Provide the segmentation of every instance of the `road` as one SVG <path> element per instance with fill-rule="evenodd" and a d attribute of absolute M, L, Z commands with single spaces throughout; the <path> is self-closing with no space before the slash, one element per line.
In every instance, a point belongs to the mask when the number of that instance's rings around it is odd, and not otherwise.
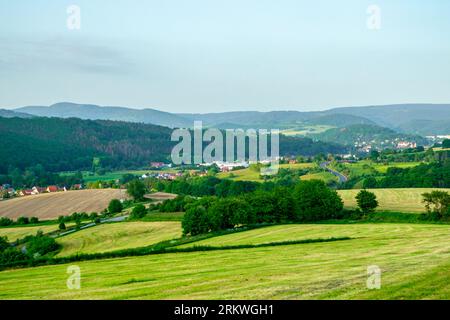
<path fill-rule="evenodd" d="M 327 162 L 322 162 L 320 165 L 320 167 L 328 171 L 337 177 L 338 177 L 339 181 L 339 183 L 344 183 L 348 181 L 348 178 L 339 172 L 332 169 L 328 167 L 330 163 L 329 161 Z"/>

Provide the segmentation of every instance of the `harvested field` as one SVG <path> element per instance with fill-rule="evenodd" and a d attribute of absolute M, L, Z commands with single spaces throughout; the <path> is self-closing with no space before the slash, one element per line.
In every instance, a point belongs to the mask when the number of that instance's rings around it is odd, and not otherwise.
<path fill-rule="evenodd" d="M 4 216 L 12 219 L 16 219 L 21 216 L 30 217 L 34 216 L 42 220 L 54 219 L 62 215 L 69 215 L 75 212 L 99 212 L 106 208 L 112 199 L 127 199 L 126 190 L 118 189 L 91 189 L 89 190 L 82 190 L 43 194 L 16 198 L 4 201 L 0 201 L 0 216 Z"/>

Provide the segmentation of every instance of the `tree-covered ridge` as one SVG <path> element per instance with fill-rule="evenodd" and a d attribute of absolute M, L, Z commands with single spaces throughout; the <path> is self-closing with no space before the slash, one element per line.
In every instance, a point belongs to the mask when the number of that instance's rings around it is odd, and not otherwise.
<path fill-rule="evenodd" d="M 172 145 L 170 141 L 170 129 L 158 126 L 124 122 L 83 120 L 74 118 L 65 119 L 55 118 L 35 118 L 29 119 L 9 118 L 0 118 L 0 134 L 3 141 L 0 156 L 3 161 L 0 164 L 0 172 L 5 173 L 9 167 L 15 167 L 23 169 L 41 163 L 48 171 L 65 171 L 91 168 L 93 157 L 101 157 L 104 164 L 114 167 L 123 167 L 140 165 L 152 160 L 164 160 L 170 153 Z"/>
<path fill-rule="evenodd" d="M 101 159 L 102 166 L 114 169 L 147 166 L 150 161 L 170 161 L 171 150 L 176 143 L 171 141 L 172 129 L 155 125 L 117 121 L 101 120 L 83 120 L 75 118 L 42 118 L 38 117 L 29 119 L 13 118 L 0 118 L 0 134 L 2 141 L 2 147 L 0 151 L 0 174 L 9 172 L 13 168 L 25 169 L 41 163 L 45 169 L 52 172 L 61 171 L 73 171 L 92 168 L 93 157 L 97 157 Z M 309 156 L 321 153 L 342 153 L 346 151 L 345 147 L 330 143 L 316 142 L 308 138 L 280 136 L 280 155 L 305 155 Z"/>
<path fill-rule="evenodd" d="M 399 141 L 415 142 L 418 145 L 423 145 L 427 144 L 426 139 L 420 136 L 407 134 L 398 133 L 393 130 L 375 125 L 361 124 L 357 124 L 341 128 L 336 128 L 330 129 L 324 132 L 313 135 L 313 137 L 319 140 L 329 142 L 350 146 L 372 146 L 372 148 L 388 148 L 395 147 Z"/>

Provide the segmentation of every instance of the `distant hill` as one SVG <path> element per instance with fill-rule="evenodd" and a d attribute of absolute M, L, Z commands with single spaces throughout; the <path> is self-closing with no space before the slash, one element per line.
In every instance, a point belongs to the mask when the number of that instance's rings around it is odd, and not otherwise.
<path fill-rule="evenodd" d="M 9 118 L 17 117 L 22 118 L 29 118 L 33 117 L 33 115 L 21 112 L 14 111 L 12 110 L 0 109 L 0 117 Z"/>
<path fill-rule="evenodd" d="M 2 140 L 2 148 L 0 148 L 0 175 L 5 173 L 12 167 L 24 169 L 41 163 L 48 171 L 70 171 L 92 168 L 93 157 L 99 157 L 104 168 L 131 168 L 147 166 L 150 161 L 170 161 L 170 156 L 172 149 L 176 142 L 171 141 L 172 129 L 165 127 L 147 124 L 118 121 L 94 120 L 84 120 L 76 118 L 58 118 L 36 117 L 28 119 L 22 118 L 0 118 L 0 136 Z M 280 136 L 280 155 L 302 155 L 311 156 L 321 153 L 343 153 L 347 151 L 346 147 L 334 143 L 316 142 L 308 138 Z"/>
<path fill-rule="evenodd" d="M 382 127 L 375 125 L 352 125 L 347 127 L 330 129 L 322 133 L 313 135 L 314 138 L 322 141 L 336 143 L 349 146 L 356 146 L 371 145 L 372 147 L 383 148 L 388 148 L 395 147 L 399 141 L 415 142 L 419 145 L 426 145 L 427 141 L 423 137 L 416 135 L 404 134 L 398 133 L 391 129 Z"/>
<path fill-rule="evenodd" d="M 426 120 L 430 124 L 435 121 L 450 120 L 450 104 L 401 104 L 399 105 L 367 106 L 363 107 L 348 107 L 336 108 L 326 111 L 327 114 L 348 114 L 369 119 L 381 126 L 392 128 L 401 128 L 403 124 L 409 123 L 408 130 L 411 130 L 412 132 L 420 130 L 420 122 L 413 122 L 417 120 L 423 121 Z"/>
<path fill-rule="evenodd" d="M 51 118 L 41 118 L 37 117 L 29 119 L 17 118 L 0 118 L 0 135 L 2 139 L 2 148 L 0 148 L 0 173 L 5 173 L 10 166 L 23 169 L 41 163 L 48 171 L 69 171 L 81 169 L 91 169 L 93 157 L 101 157 L 104 167 L 129 167 L 143 165 L 151 161 L 161 161 L 166 159 L 172 148 L 170 137 L 171 129 L 153 125 L 111 121 Z"/>
<path fill-rule="evenodd" d="M 15 109 L 17 111 L 43 117 L 51 117 L 68 118 L 73 117 L 82 119 L 99 120 L 109 120 L 145 123 L 159 125 L 173 128 L 176 127 L 188 127 L 192 125 L 191 122 L 177 115 L 152 109 L 136 109 L 121 107 L 104 107 L 88 104 L 79 104 L 64 102 L 52 105 L 48 107 L 40 106 L 32 106 Z"/>
<path fill-rule="evenodd" d="M 19 108 L 15 110 L 24 113 L 39 116 L 68 118 L 73 117 L 95 120 L 112 120 L 153 124 L 171 127 L 192 127 L 194 121 L 202 121 L 204 126 L 224 128 L 270 128 L 289 129 L 304 125 L 326 125 L 338 127 L 345 127 L 359 124 L 380 126 L 406 133 L 431 135 L 436 134 L 450 134 L 448 127 L 450 120 L 450 104 L 412 104 L 334 108 L 329 110 L 316 112 L 284 111 L 261 112 L 249 111 L 197 114 L 184 113 L 176 114 L 150 109 L 136 109 L 121 107 L 102 107 L 95 105 L 67 103 L 59 103 L 48 107 L 41 107 L 37 106 Z"/>

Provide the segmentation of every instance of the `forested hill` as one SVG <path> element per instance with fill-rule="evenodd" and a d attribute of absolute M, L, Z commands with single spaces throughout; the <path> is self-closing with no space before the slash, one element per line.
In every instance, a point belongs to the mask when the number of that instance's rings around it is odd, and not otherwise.
<path fill-rule="evenodd" d="M 23 169 L 31 165 L 42 164 L 48 171 L 61 171 L 91 168 L 93 157 L 101 157 L 104 165 L 114 167 L 127 167 L 141 165 L 150 161 L 165 160 L 170 153 L 172 146 L 170 140 L 171 129 L 159 126 L 125 122 L 84 120 L 73 118 L 66 119 L 56 118 L 34 118 L 30 119 L 12 118 L 0 118 L 0 134 L 2 142 L 2 148 L 0 148 L 0 172 L 6 172 L 9 166 L 16 167 Z"/>
<path fill-rule="evenodd" d="M 172 129 L 155 125 L 125 122 L 101 120 L 83 120 L 75 118 L 42 118 L 38 117 L 29 119 L 17 118 L 0 118 L 0 136 L 2 141 L 0 151 L 0 173 L 6 173 L 11 167 L 23 169 L 40 163 L 49 171 L 68 171 L 92 168 L 93 157 L 101 157 L 102 166 L 113 168 L 126 168 L 148 166 L 149 161 L 169 161 L 172 148 L 176 142 L 170 142 Z M 342 153 L 346 151 L 345 147 L 330 143 L 315 142 L 307 138 L 297 138 L 280 136 L 280 155 L 315 155 L 319 153 Z"/>

